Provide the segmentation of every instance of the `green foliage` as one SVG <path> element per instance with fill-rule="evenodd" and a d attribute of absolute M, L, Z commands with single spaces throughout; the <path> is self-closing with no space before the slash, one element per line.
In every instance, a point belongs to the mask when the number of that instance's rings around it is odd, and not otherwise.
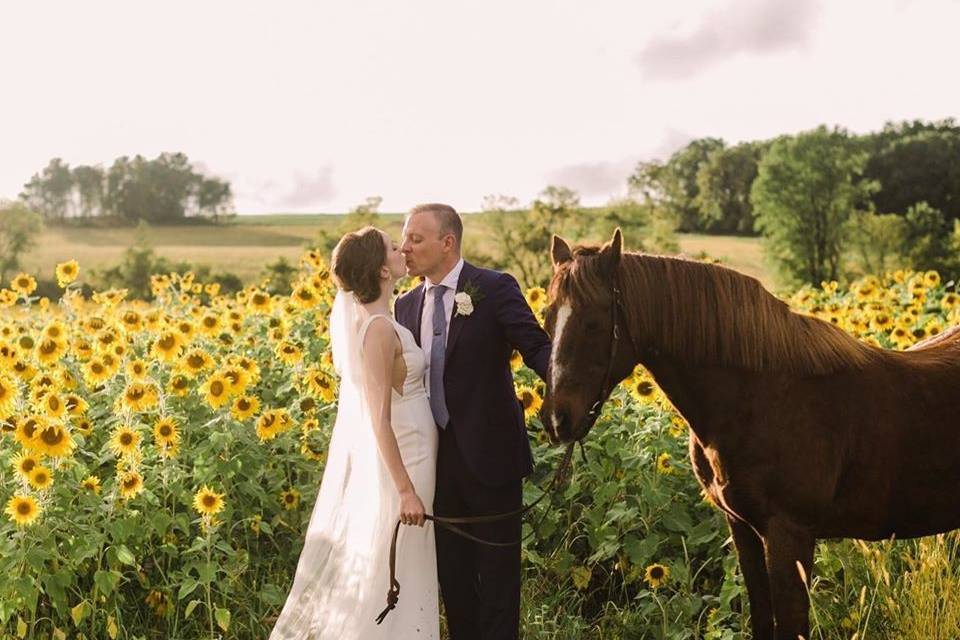
<path fill-rule="evenodd" d="M 380 226 L 382 218 L 379 212 L 379 208 L 382 202 L 382 197 L 378 196 L 366 197 L 365 202 L 354 207 L 349 213 L 344 216 L 335 230 L 321 229 L 314 246 L 325 255 L 330 255 L 342 236 L 347 233 L 359 230 L 367 226 Z"/>
<path fill-rule="evenodd" d="M 43 229 L 43 223 L 40 216 L 21 203 L 0 201 L 0 282 L 6 282 L 10 276 L 20 269 L 20 257 L 34 245 L 36 235 Z"/>
<path fill-rule="evenodd" d="M 847 222 L 844 235 L 847 249 L 852 255 L 854 271 L 859 274 L 870 274 L 883 273 L 902 264 L 902 253 L 907 231 L 907 223 L 903 217 L 895 214 L 875 214 L 871 212 L 858 211 L 853 213 Z"/>
<path fill-rule="evenodd" d="M 937 270 L 950 279 L 960 275 L 960 254 L 943 213 L 924 202 L 919 202 L 908 209 L 905 217 L 906 227 L 903 248 L 904 253 L 911 267 L 920 270 Z"/>
<path fill-rule="evenodd" d="M 179 153 L 161 153 L 155 160 L 148 160 L 141 156 L 117 158 L 106 172 L 95 166 L 79 166 L 72 169 L 59 158 L 53 159 L 43 171 L 35 175 L 24 186 L 21 199 L 48 220 L 64 221 L 71 218 L 88 219 L 95 217 L 110 217 L 126 221 L 177 222 L 189 216 L 209 216 L 213 221 L 232 212 L 232 191 L 229 183 L 216 177 L 207 177 L 195 171 L 186 155 Z"/>
<path fill-rule="evenodd" d="M 156 254 L 150 243 L 149 225 L 141 220 L 135 244 L 125 251 L 119 263 L 109 267 L 98 269 L 92 269 L 90 279 L 96 288 L 102 290 L 114 288 L 128 290 L 128 299 L 153 300 L 151 281 L 152 274 L 193 272 L 201 280 L 220 284 L 222 293 L 230 293 L 238 291 L 243 288 L 243 282 L 233 274 L 225 272 L 212 273 L 209 265 L 193 265 L 184 261 L 175 262 Z"/>
<path fill-rule="evenodd" d="M 755 211 L 757 227 L 766 237 L 770 254 L 786 278 L 793 281 L 818 283 L 824 280 L 836 280 L 840 272 L 844 228 L 852 213 L 877 186 L 869 181 L 858 180 L 866 160 L 866 154 L 856 151 L 846 130 L 821 127 L 809 132 L 778 138 L 763 158 L 751 190 L 751 201 Z"/>
<path fill-rule="evenodd" d="M 266 264 L 262 273 L 264 278 L 268 280 L 267 290 L 271 295 L 275 294 L 285 296 L 290 294 L 292 290 L 292 282 L 298 271 L 296 266 L 289 262 L 286 258 L 281 256 L 276 261 Z"/>
<path fill-rule="evenodd" d="M 699 227 L 709 233 L 746 235 L 755 233 L 753 209 L 750 200 L 750 191 L 757 174 L 759 160 L 763 149 L 762 145 L 754 143 L 745 143 L 732 147 L 720 147 L 713 150 L 699 166 L 697 177 L 698 192 L 694 202 L 699 210 Z"/>
<path fill-rule="evenodd" d="M 948 223 L 960 217 L 960 127 L 952 118 L 941 121 L 927 122 L 917 121 L 886 125 L 882 131 L 864 137 L 863 147 L 871 153 L 863 174 L 866 179 L 878 182 L 881 188 L 871 196 L 877 210 L 905 214 L 909 208 L 919 202 L 927 202 L 932 207 L 941 211 Z"/>

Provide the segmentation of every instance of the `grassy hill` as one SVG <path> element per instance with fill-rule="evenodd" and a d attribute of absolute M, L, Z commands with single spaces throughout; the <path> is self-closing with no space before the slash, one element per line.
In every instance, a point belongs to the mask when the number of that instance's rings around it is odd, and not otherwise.
<path fill-rule="evenodd" d="M 264 265 L 282 256 L 295 263 L 306 246 L 314 242 L 322 229 L 335 234 L 344 218 L 334 214 L 276 214 L 241 216 L 221 225 L 155 226 L 148 228 L 148 241 L 157 254 L 175 260 L 185 260 L 195 264 L 208 264 L 217 269 L 234 273 L 246 282 L 256 279 Z M 73 258 L 85 269 L 108 266 L 117 263 L 126 249 L 134 244 L 138 230 L 132 227 L 102 228 L 51 227 L 38 236 L 36 246 L 23 259 L 25 270 L 51 278 L 55 264 Z M 691 256 L 703 251 L 727 265 L 758 278 L 768 287 L 773 286 L 773 278 L 763 261 L 761 240 L 753 238 L 680 234 L 678 240 L 682 251 Z M 480 250 L 484 250 L 490 237 L 486 214 L 464 215 L 467 236 L 474 238 Z M 382 225 L 389 234 L 400 238 L 403 214 L 382 214 Z"/>

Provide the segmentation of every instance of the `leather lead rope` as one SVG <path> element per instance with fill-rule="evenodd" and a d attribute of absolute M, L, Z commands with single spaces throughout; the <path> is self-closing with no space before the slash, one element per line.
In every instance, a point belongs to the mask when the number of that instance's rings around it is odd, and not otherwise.
<path fill-rule="evenodd" d="M 426 519 L 456 534 L 480 544 L 497 547 L 506 547 L 520 544 L 535 532 L 536 528 L 519 540 L 508 542 L 495 542 L 482 539 L 469 533 L 457 525 L 487 523 L 494 522 L 518 516 L 522 516 L 533 508 L 560 483 L 564 480 L 570 465 L 575 444 L 570 442 L 550 484 L 535 501 L 528 505 L 505 513 L 479 516 L 450 517 L 425 514 Z M 399 598 L 400 584 L 396 577 L 396 563 L 397 541 L 401 522 L 399 519 L 394 528 L 391 542 L 389 562 L 390 568 L 390 585 L 387 595 L 387 607 L 376 617 L 377 625 L 381 624 L 389 612 L 395 608 Z M 546 512 L 538 521 L 537 528 L 541 524 Z M 583 455 L 583 447 L 581 442 L 581 455 Z"/>

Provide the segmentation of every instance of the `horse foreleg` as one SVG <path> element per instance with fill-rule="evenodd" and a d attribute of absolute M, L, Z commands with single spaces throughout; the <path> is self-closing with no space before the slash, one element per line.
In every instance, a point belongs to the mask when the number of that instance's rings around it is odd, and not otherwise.
<path fill-rule="evenodd" d="M 763 542 L 750 526 L 731 516 L 727 516 L 727 520 L 737 552 L 740 567 L 746 586 L 750 605 L 751 625 L 754 640 L 774 640 L 774 619 Z"/>
<path fill-rule="evenodd" d="M 767 571 L 769 577 L 776 631 L 775 640 L 796 640 L 800 638 L 809 639 L 809 606 L 807 588 L 811 574 L 815 539 L 809 531 L 786 518 L 778 516 L 769 520 L 764 532 L 764 548 Z"/>

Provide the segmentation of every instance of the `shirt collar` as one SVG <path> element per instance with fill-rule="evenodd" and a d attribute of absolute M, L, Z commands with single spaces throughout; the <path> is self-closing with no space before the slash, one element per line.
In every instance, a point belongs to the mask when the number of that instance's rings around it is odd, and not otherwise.
<path fill-rule="evenodd" d="M 451 290 L 456 291 L 460 275 L 462 271 L 464 264 L 463 258 L 460 258 L 454 266 L 443 279 L 439 284 L 446 286 Z M 426 285 L 428 290 L 432 289 L 436 285 L 427 278 L 426 281 Z"/>

